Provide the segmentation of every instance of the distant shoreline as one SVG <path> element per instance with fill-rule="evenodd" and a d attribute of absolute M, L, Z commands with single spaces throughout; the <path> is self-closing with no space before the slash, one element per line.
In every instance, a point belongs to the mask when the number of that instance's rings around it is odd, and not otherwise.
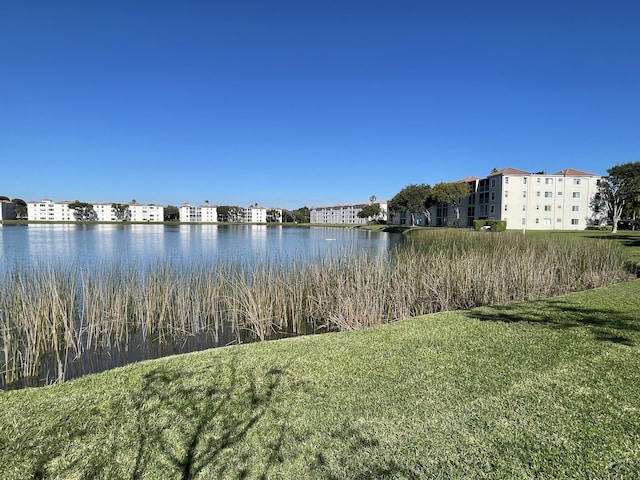
<path fill-rule="evenodd" d="M 181 225 L 217 225 L 221 226 L 236 225 L 254 225 L 272 227 L 295 227 L 299 228 L 320 227 L 343 228 L 356 228 L 374 231 L 393 232 L 408 230 L 416 227 L 409 227 L 389 225 L 338 224 L 321 224 L 286 222 L 253 223 L 251 222 L 191 222 L 169 221 L 159 222 L 107 221 L 54 221 L 32 220 L 24 220 L 6 220 L 0 221 L 0 225 L 94 225 L 165 225 L 170 226 Z"/>
<path fill-rule="evenodd" d="M 276 226 L 312 226 L 312 224 L 306 223 L 303 224 L 290 222 L 277 222 L 263 223 L 241 222 L 190 222 L 168 221 L 159 222 L 135 221 L 57 221 L 35 220 L 24 220 L 6 220 L 0 221 L 1 225 L 28 225 L 32 224 L 43 225 L 253 225 Z"/>

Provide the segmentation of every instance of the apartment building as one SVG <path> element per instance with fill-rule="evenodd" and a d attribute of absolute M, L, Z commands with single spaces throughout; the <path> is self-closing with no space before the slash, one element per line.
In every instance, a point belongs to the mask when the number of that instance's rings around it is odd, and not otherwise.
<path fill-rule="evenodd" d="M 29 221 L 51 221 L 55 222 L 66 221 L 72 222 L 76 220 L 75 211 L 69 208 L 70 201 L 63 201 L 55 202 L 50 199 L 45 199 L 37 201 L 31 201 L 27 202 L 27 212 Z M 143 205 L 136 202 L 128 203 L 129 211 L 126 219 L 135 222 L 162 222 L 164 219 L 164 207 L 160 205 Z M 95 216 L 93 220 L 97 221 L 108 222 L 120 221 L 113 210 L 111 203 L 92 203 Z"/>
<path fill-rule="evenodd" d="M 370 205 L 370 201 L 354 204 L 340 204 L 329 206 L 324 206 L 312 207 L 310 210 L 310 222 L 313 224 L 365 224 L 371 219 L 361 218 L 358 215 L 364 207 Z M 380 201 L 379 204 L 382 212 L 377 220 L 387 220 L 387 201 Z"/>
<path fill-rule="evenodd" d="M 283 221 L 283 210 L 280 208 L 271 208 L 266 210 L 266 219 L 267 223 L 282 223 Z"/>
<path fill-rule="evenodd" d="M 106 222 L 115 221 L 119 220 L 115 217 L 115 213 L 112 208 L 112 203 L 96 203 L 92 205 L 96 214 L 96 221 Z"/>
<path fill-rule="evenodd" d="M 600 222 L 600 218 L 593 211 L 590 204 L 597 191 L 597 184 L 601 176 L 569 168 L 552 174 L 541 172 L 531 174 L 513 169 L 492 172 L 487 179 L 479 183 L 479 193 L 484 193 L 485 202 L 479 212 L 480 215 L 495 217 L 507 221 L 507 228 L 516 229 L 560 230 L 580 230 Z"/>
<path fill-rule="evenodd" d="M 552 174 L 543 171 L 532 173 L 512 168 L 507 168 L 500 170 L 495 169 L 485 178 L 469 177 L 458 180 L 469 184 L 470 196 L 461 199 L 455 204 L 433 206 L 430 210 L 432 226 L 449 226 L 472 227 L 474 220 L 506 220 L 508 229 L 557 230 L 580 230 L 603 221 L 601 216 L 595 214 L 590 204 L 597 191 L 597 183 L 601 176 L 569 168 Z M 405 213 L 394 217 L 394 223 L 410 224 L 410 215 Z M 417 224 L 427 224 L 426 220 L 422 214 L 415 214 Z"/>
<path fill-rule="evenodd" d="M 179 218 L 180 222 L 197 222 L 212 223 L 218 221 L 217 214 L 217 207 L 213 205 L 209 205 L 208 202 L 199 206 L 194 206 L 186 202 L 179 208 Z"/>
<path fill-rule="evenodd" d="M 164 208 L 162 205 L 152 204 L 140 204 L 137 202 L 131 202 L 128 204 L 130 215 L 130 221 L 135 222 L 164 222 Z"/>
<path fill-rule="evenodd" d="M 180 213 L 180 222 L 189 223 L 195 222 L 212 223 L 220 221 L 228 221 L 244 223 L 271 223 L 273 222 L 282 223 L 282 208 L 271 208 L 269 209 L 255 205 L 246 208 L 234 207 L 235 213 L 228 218 L 218 219 L 218 206 L 206 204 L 197 206 L 185 202 L 178 209 Z"/>
<path fill-rule="evenodd" d="M 267 223 L 267 209 L 263 207 L 259 207 L 258 205 L 253 205 L 243 210 L 243 222 L 250 223 Z"/>
<path fill-rule="evenodd" d="M 27 201 L 27 217 L 29 221 L 67 221 L 71 222 L 76 221 L 73 210 L 68 207 L 71 202 L 67 201 L 54 202 L 50 199 L 46 198 L 38 201 Z"/>

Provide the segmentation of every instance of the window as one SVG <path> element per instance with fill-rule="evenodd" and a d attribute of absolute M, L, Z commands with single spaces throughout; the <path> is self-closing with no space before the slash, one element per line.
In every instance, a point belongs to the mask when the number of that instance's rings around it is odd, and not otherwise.
<path fill-rule="evenodd" d="M 522 207 L 522 211 L 526 211 L 526 207 L 524 204 Z"/>
<path fill-rule="evenodd" d="M 537 191 L 536 194 L 537 197 L 540 197 L 541 193 L 540 191 Z"/>
<path fill-rule="evenodd" d="M 553 223 L 552 222 L 551 218 L 544 218 L 543 223 L 544 225 L 549 226 Z"/>
<path fill-rule="evenodd" d="M 546 191 L 544 195 L 546 199 L 547 198 L 552 198 L 552 192 L 548 191 Z"/>
<path fill-rule="evenodd" d="M 545 184 L 550 185 L 548 184 L 553 184 L 553 179 L 551 178 L 545 178 Z"/>
<path fill-rule="evenodd" d="M 540 205 L 536 205 L 536 210 L 540 210 Z"/>
<path fill-rule="evenodd" d="M 580 192 L 573 192 L 572 194 L 572 198 L 580 198 Z"/>
<path fill-rule="evenodd" d="M 505 190 L 504 197 L 507 198 L 508 198 L 508 193 L 510 192 L 506 191 Z"/>
<path fill-rule="evenodd" d="M 541 183 L 541 178 L 537 178 L 537 183 Z"/>
<path fill-rule="evenodd" d="M 571 210 L 572 212 L 576 212 L 579 211 L 579 206 L 577 205 L 572 205 Z"/>
<path fill-rule="evenodd" d="M 551 211 L 551 205 L 545 205 L 544 207 L 544 211 Z"/>
<path fill-rule="evenodd" d="M 494 205 L 490 205 L 490 212 L 491 214 L 495 213 L 495 207 Z"/>
<path fill-rule="evenodd" d="M 522 197 L 525 198 L 526 198 L 527 194 L 527 192 L 525 191 L 522 192 Z"/>
<path fill-rule="evenodd" d="M 522 218 L 522 223 L 521 221 L 522 225 L 524 225 L 526 224 L 526 218 Z"/>
<path fill-rule="evenodd" d="M 505 180 L 505 184 L 508 184 L 509 182 L 509 177 L 505 177 L 504 180 Z"/>
<path fill-rule="evenodd" d="M 491 192 L 491 201 L 495 201 L 495 192 Z"/>
<path fill-rule="evenodd" d="M 579 219 L 571 219 L 571 225 L 579 225 Z"/>
<path fill-rule="evenodd" d="M 573 181 L 573 185 L 580 185 L 581 183 L 581 179 L 577 178 L 574 178 Z"/>
<path fill-rule="evenodd" d="M 504 210 L 505 212 L 508 211 L 508 206 L 506 203 L 504 206 Z"/>
<path fill-rule="evenodd" d="M 561 191 L 557 192 L 557 194 L 558 196 L 562 196 L 564 194 L 562 193 L 564 192 Z"/>
<path fill-rule="evenodd" d="M 524 177 L 523 180 L 523 184 L 525 184 L 526 186 L 527 182 L 528 177 Z"/>
<path fill-rule="evenodd" d="M 539 220 L 541 219 L 537 218 L 535 220 L 536 225 L 537 224 L 541 223 L 540 222 Z"/>
<path fill-rule="evenodd" d="M 495 179 L 491 179 L 490 185 L 491 183 L 491 188 L 495 188 L 496 184 L 496 180 Z"/>

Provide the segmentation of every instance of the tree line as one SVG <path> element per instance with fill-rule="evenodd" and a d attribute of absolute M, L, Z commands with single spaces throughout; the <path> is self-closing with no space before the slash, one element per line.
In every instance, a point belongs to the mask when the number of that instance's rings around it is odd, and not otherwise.
<path fill-rule="evenodd" d="M 410 213 L 411 219 L 411 225 L 415 225 L 415 214 L 419 213 L 425 216 L 427 226 L 431 226 L 431 215 L 430 208 L 440 204 L 451 205 L 454 209 L 456 221 L 458 227 L 460 216 L 459 202 L 470 195 L 470 185 L 464 182 L 442 182 L 432 186 L 425 183 L 407 185 L 390 200 L 388 204 L 389 214 L 394 217 L 402 212 Z"/>
<path fill-rule="evenodd" d="M 17 219 L 27 219 L 27 205 L 25 201 L 19 198 L 10 199 L 9 197 L 0 195 L 0 201 L 10 202 L 15 205 L 16 215 Z"/>

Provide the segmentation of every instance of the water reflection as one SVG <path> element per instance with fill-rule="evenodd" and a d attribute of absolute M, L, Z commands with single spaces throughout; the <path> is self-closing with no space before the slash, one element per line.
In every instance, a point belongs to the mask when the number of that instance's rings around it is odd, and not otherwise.
<path fill-rule="evenodd" d="M 307 228 L 259 225 L 152 225 L 92 224 L 32 224 L 27 226 L 11 225 L 0 226 L 0 273 L 14 265 L 64 265 L 75 262 L 84 265 L 131 263 L 138 266 L 156 260 L 201 261 L 231 260 L 244 262 L 267 257 L 287 261 L 293 257 L 310 259 L 331 255 L 336 252 L 364 250 L 383 253 L 404 240 L 403 236 L 356 229 L 324 227 L 311 227 Z"/>

